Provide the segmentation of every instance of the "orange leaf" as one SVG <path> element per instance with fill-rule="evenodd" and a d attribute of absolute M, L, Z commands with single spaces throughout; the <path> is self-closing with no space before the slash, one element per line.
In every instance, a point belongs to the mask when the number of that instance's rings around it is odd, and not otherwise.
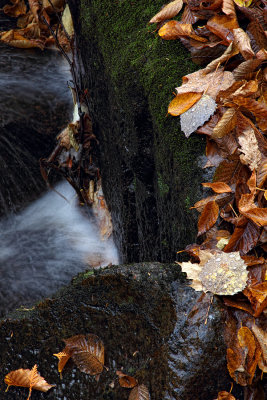
<path fill-rule="evenodd" d="M 198 236 L 204 233 L 210 229 L 216 222 L 219 214 L 219 207 L 216 201 L 209 201 L 205 206 L 200 216 L 198 223 Z"/>
<path fill-rule="evenodd" d="M 187 93 L 178 94 L 171 102 L 169 105 L 168 109 L 168 113 L 174 116 L 177 116 L 183 113 L 193 106 L 202 96 L 202 93 L 191 92 L 187 92 Z"/>
<path fill-rule="evenodd" d="M 203 183 L 201 184 L 205 187 L 208 187 L 212 189 L 215 193 L 225 193 L 232 192 L 232 188 L 231 190 L 230 186 L 223 182 L 215 182 L 213 183 Z"/>
<path fill-rule="evenodd" d="M 11 46 L 19 48 L 32 48 L 36 47 L 41 49 L 42 50 L 44 49 L 44 45 L 42 41 L 41 40 L 33 39 L 28 39 L 23 36 L 18 32 L 20 31 L 11 30 L 6 32 L 2 33 L 1 38 L 0 40 L 5 43 L 6 43 Z"/>
<path fill-rule="evenodd" d="M 237 120 L 236 111 L 234 108 L 228 108 L 222 117 L 213 129 L 212 138 L 221 138 L 231 132 L 234 128 Z"/>
<path fill-rule="evenodd" d="M 149 22 L 152 23 L 157 23 L 172 18 L 179 13 L 183 6 L 183 0 L 175 0 L 171 2 L 164 7 L 163 7 L 161 11 L 156 14 Z"/>
<path fill-rule="evenodd" d="M 255 115 L 255 117 L 259 119 L 258 123 L 259 127 L 263 130 L 267 129 L 267 106 L 262 103 L 259 103 L 255 100 L 251 98 L 246 98 L 239 96 L 241 97 L 236 97 L 233 99 L 234 103 L 245 108 L 251 112 Z"/>
<path fill-rule="evenodd" d="M 57 353 L 52 355 L 56 356 L 59 359 L 58 364 L 58 371 L 60 374 L 61 376 L 61 373 L 64 367 L 71 356 L 71 355 L 63 351 L 64 352 Z"/>
<path fill-rule="evenodd" d="M 257 172 L 257 186 L 261 188 L 264 184 L 266 180 L 267 176 L 267 158 L 264 158 L 260 164 L 258 169 Z"/>
<path fill-rule="evenodd" d="M 41 377 L 37 370 L 37 365 L 35 365 L 31 370 L 27 369 L 20 369 L 12 371 L 6 375 L 4 381 L 8 386 L 7 391 L 9 386 L 13 386 L 28 387 L 29 389 L 29 395 L 27 399 L 28 400 L 30 399 L 32 389 L 38 390 L 43 392 L 47 392 L 51 388 L 56 385 L 51 385 L 47 383 L 45 379 Z"/>
<path fill-rule="evenodd" d="M 121 387 L 131 388 L 135 387 L 138 383 L 136 379 L 133 377 L 129 376 L 125 374 L 120 371 L 116 371 L 116 373 L 119 377 L 119 383 Z"/>
<path fill-rule="evenodd" d="M 177 21 L 172 20 L 163 25 L 158 32 L 159 36 L 166 40 L 173 40 L 178 38 L 182 36 L 189 36 L 189 37 L 201 42 L 207 42 L 207 39 L 197 35 L 194 31 L 191 24 L 181 23 Z"/>
<path fill-rule="evenodd" d="M 233 41 L 234 36 L 233 35 L 233 30 L 240 27 L 239 26 L 237 20 L 235 17 L 231 17 L 226 15 L 218 15 L 218 14 L 208 20 L 207 25 L 206 25 L 209 30 L 224 40 L 224 42 L 228 44 Z"/>
<path fill-rule="evenodd" d="M 133 388 L 129 396 L 129 400 L 149 400 L 150 398 L 149 392 L 146 386 L 142 384 Z"/>
<path fill-rule="evenodd" d="M 218 393 L 218 397 L 217 400 L 236 400 L 235 397 L 228 392 L 224 391 L 222 391 Z"/>
<path fill-rule="evenodd" d="M 89 334 L 85 335 L 77 335 L 70 338 L 64 340 L 66 346 L 63 352 L 70 354 L 73 360 L 80 370 L 91 375 L 97 375 L 101 373 L 103 369 L 104 365 L 104 345 L 101 339 L 97 336 L 93 334 Z"/>
<path fill-rule="evenodd" d="M 243 213 L 245 216 L 255 222 L 257 225 L 262 226 L 267 226 L 267 208 L 260 208 L 254 207 L 256 208 L 252 208 Z"/>

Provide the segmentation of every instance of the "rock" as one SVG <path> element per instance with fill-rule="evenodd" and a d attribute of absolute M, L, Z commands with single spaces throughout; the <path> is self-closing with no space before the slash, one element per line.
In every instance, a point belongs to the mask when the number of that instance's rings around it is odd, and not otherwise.
<path fill-rule="evenodd" d="M 199 157 L 204 153 L 205 139 L 194 134 L 187 140 L 180 130 L 179 118 L 167 117 L 168 104 L 172 100 L 174 88 L 178 85 L 181 77 L 193 71 L 197 68 L 191 61 L 190 53 L 177 41 L 164 41 L 156 35 L 156 25 L 148 25 L 149 20 L 159 11 L 163 4 L 162 0 L 146 0 L 137 2 L 101 0 L 68 0 L 73 17 L 77 39 L 76 44 L 83 64 L 81 84 L 89 93 L 89 108 L 94 130 L 100 142 L 100 163 L 104 194 L 112 215 L 115 240 L 124 262 L 151 260 L 172 261 L 177 251 L 193 241 L 196 233 L 196 212 L 189 209 L 200 197 L 200 185 L 202 181 L 202 172 L 198 164 Z"/>
<path fill-rule="evenodd" d="M 148 387 L 152 400 L 200 400 L 215 399 L 218 391 L 230 389 L 230 380 L 227 373 L 225 355 L 225 346 L 222 338 L 224 321 L 220 300 L 215 299 L 210 309 L 206 325 L 207 308 L 211 301 L 208 297 L 200 307 L 197 302 L 199 294 L 192 289 L 177 265 L 169 265 L 157 263 L 142 263 L 129 265 L 115 266 L 99 270 L 90 270 L 74 278 L 72 283 L 55 296 L 40 303 L 32 310 L 20 310 L 0 323 L 1 382 L 9 371 L 21 368 L 31 368 L 37 362 L 40 374 L 51 384 L 57 385 L 45 394 L 33 391 L 32 399 L 76 400 L 128 399 L 130 390 L 120 387 L 116 378 L 116 371 L 120 370 L 136 378 L 140 384 L 144 384 Z M 61 351 L 64 346 L 63 339 L 74 335 L 92 333 L 103 339 L 105 350 L 105 365 L 108 369 L 103 371 L 98 382 L 93 377 L 81 372 L 70 361 L 64 369 L 62 381 L 57 371 L 57 359 L 52 355 Z M 11 387 L 5 395 L 5 400 L 26 399 L 26 389 Z"/>

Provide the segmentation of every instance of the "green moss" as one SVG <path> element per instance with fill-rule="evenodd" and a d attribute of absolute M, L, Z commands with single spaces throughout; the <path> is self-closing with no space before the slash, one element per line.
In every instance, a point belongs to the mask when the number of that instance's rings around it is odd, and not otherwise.
<path fill-rule="evenodd" d="M 132 0 L 81 0 L 81 21 L 82 33 L 86 40 L 94 40 L 102 53 L 105 73 L 113 84 L 114 96 L 119 99 L 125 113 L 129 115 L 133 114 L 133 104 L 126 101 L 132 95 L 128 91 L 133 89 L 136 82 L 136 91 L 142 89 L 149 108 L 153 126 L 154 159 L 158 178 L 156 182 L 156 190 L 159 197 L 158 212 L 162 214 L 161 223 L 166 226 L 163 230 L 168 231 L 167 224 L 173 223 L 172 234 L 182 247 L 189 243 L 183 243 L 183 236 L 188 236 L 188 242 L 194 237 L 195 227 L 192 223 L 188 228 L 188 223 L 181 234 L 180 221 L 185 215 L 193 221 L 192 213 L 188 206 L 194 204 L 198 199 L 198 189 L 201 173 L 197 164 L 197 157 L 204 152 L 204 140 L 199 136 L 193 135 L 187 140 L 181 131 L 179 118 L 167 115 L 168 106 L 173 97 L 175 87 L 181 85 L 182 77 L 196 70 L 197 66 L 192 63 L 190 54 L 178 40 L 170 41 L 162 40 L 157 33 L 155 24 L 149 24 L 149 20 L 159 11 L 164 2 L 160 0 L 146 0 L 142 1 Z M 164 199 L 169 192 L 169 201 L 177 204 L 176 217 L 170 214 L 174 211 L 167 210 Z M 163 233 L 163 239 L 170 243 L 174 238 L 165 238 Z M 189 227 L 192 233 L 191 237 L 185 232 Z M 164 217 L 164 207 L 167 211 Z"/>

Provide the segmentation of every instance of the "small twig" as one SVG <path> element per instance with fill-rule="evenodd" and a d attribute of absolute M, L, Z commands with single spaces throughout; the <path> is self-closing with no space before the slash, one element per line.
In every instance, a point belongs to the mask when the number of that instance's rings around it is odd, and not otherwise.
<path fill-rule="evenodd" d="M 52 0 L 48 0 L 53 9 L 54 10 L 57 17 L 59 21 L 59 22 L 61 25 L 66 36 L 69 41 L 70 43 L 71 41 L 71 39 L 65 28 L 64 23 L 63 25 L 62 19 L 60 15 L 56 9 L 54 5 L 51 1 Z"/>
<path fill-rule="evenodd" d="M 233 212 L 236 217 L 237 219 L 238 217 L 238 216 L 231 204 L 230 202 L 229 205 Z"/>

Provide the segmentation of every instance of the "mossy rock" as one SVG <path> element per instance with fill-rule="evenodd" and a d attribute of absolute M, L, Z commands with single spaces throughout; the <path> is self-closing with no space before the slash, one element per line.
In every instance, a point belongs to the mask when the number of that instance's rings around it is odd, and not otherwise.
<path fill-rule="evenodd" d="M 182 76 L 194 71 L 197 67 L 192 63 L 189 52 L 177 41 L 164 41 L 157 36 L 156 25 L 151 25 L 147 22 L 162 6 L 162 0 L 127 1 L 91 0 L 69 1 L 74 19 L 77 36 L 77 45 L 84 67 L 84 72 L 81 80 L 83 87 L 89 89 L 89 108 L 93 121 L 94 131 L 100 140 L 100 165 L 105 195 L 112 214 L 115 239 L 124 260 L 173 260 L 177 251 L 193 241 L 196 233 L 196 215 L 190 208 L 200 197 L 200 183 L 202 179 L 202 172 L 198 164 L 199 156 L 204 155 L 204 139 L 196 135 L 186 139 L 180 129 L 179 118 L 167 116 L 168 105 L 172 98 L 175 87 L 181 84 Z"/>
<path fill-rule="evenodd" d="M 0 323 L 0 340 L 1 362 L 0 375 L 2 394 L 4 389 L 4 377 L 8 372 L 21 368 L 31 368 L 36 364 L 41 375 L 51 384 L 57 385 L 46 394 L 33 390 L 32 399 L 78 400 L 129 399 L 129 390 L 119 386 L 116 370 L 120 370 L 135 377 L 140 384 L 144 384 L 148 387 L 152 400 L 176 399 L 183 400 L 203 400 L 216 398 L 217 392 L 230 387 L 225 358 L 225 347 L 222 334 L 224 322 L 221 304 L 215 299 L 207 317 L 210 298 L 201 303 L 197 303 L 199 294 L 190 288 L 179 266 L 156 263 L 144 263 L 109 267 L 98 271 L 91 270 L 77 276 L 72 283 L 52 298 L 45 300 L 30 310 L 19 310 Z M 109 369 L 104 369 L 98 382 L 94 378 L 80 371 L 70 360 L 63 371 L 63 379 L 60 379 L 57 369 L 57 359 L 52 355 L 63 350 L 64 344 L 63 339 L 79 334 L 93 333 L 102 339 L 105 347 L 105 366 Z M 10 387 L 8 392 L 3 395 L 5 400 L 15 400 L 27 397 L 27 389 L 23 388 Z"/>

